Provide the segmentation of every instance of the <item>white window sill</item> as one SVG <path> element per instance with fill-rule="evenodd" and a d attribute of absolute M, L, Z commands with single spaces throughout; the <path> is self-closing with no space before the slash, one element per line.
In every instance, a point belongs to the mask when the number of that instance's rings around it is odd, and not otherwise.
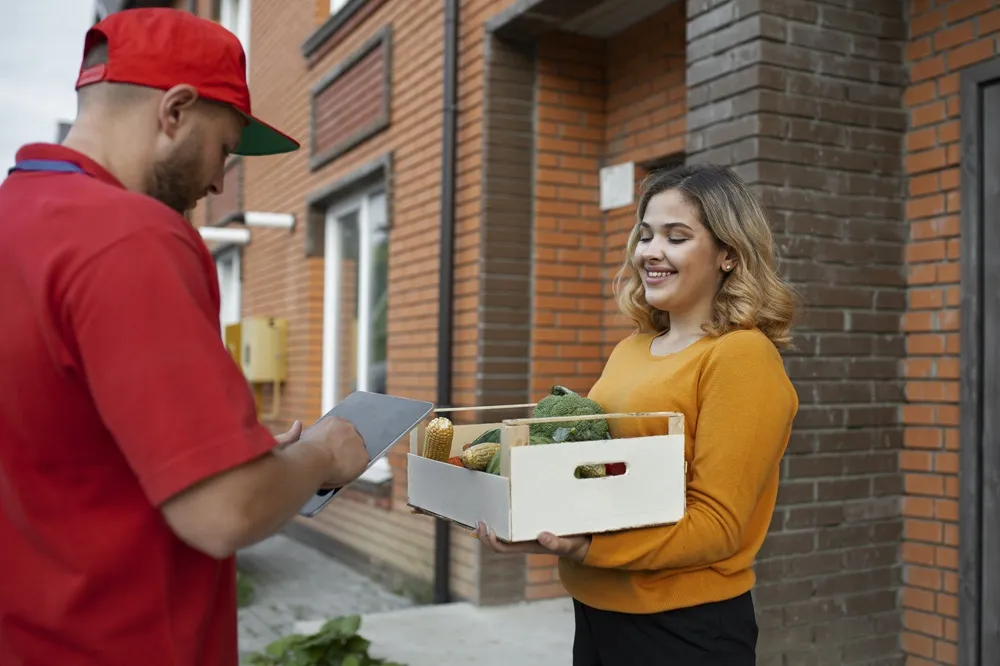
<path fill-rule="evenodd" d="M 390 462 L 385 456 L 377 461 L 367 470 L 360 476 L 358 480 L 369 484 L 378 485 L 391 481 L 393 476 Z"/>

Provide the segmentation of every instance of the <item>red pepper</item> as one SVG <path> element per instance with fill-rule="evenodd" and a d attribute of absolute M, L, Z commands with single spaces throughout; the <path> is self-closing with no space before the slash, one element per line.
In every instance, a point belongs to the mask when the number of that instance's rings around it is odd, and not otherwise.
<path fill-rule="evenodd" d="M 606 471 L 606 476 L 612 476 L 621 475 L 625 473 L 626 469 L 625 463 L 613 463 L 605 465 Z"/>

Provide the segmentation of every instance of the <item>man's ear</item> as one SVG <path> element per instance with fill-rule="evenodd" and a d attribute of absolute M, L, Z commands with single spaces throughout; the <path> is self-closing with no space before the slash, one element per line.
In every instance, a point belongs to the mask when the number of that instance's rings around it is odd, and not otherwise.
<path fill-rule="evenodd" d="M 161 99 L 159 107 L 159 120 L 162 131 L 173 140 L 188 113 L 189 115 L 198 99 L 198 92 L 194 87 L 186 84 L 182 84 L 173 87 L 166 91 Z"/>

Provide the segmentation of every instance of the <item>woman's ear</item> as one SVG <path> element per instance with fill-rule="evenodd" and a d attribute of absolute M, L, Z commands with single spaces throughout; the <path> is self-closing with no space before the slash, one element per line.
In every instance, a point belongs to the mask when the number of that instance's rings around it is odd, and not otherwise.
<path fill-rule="evenodd" d="M 735 268 L 736 264 L 736 259 L 735 254 L 731 249 L 727 249 L 721 265 L 721 270 L 726 273 L 730 272 Z"/>

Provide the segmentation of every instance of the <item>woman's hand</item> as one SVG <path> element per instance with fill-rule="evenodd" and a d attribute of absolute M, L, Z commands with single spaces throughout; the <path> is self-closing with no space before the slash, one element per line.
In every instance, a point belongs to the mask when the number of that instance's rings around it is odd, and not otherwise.
<path fill-rule="evenodd" d="M 495 534 L 483 522 L 479 522 L 477 533 L 479 540 L 496 552 L 508 554 L 526 553 L 541 554 L 552 554 L 581 563 L 588 553 L 592 538 L 588 535 L 581 536 L 559 537 L 547 532 L 541 533 L 536 541 L 510 544 L 501 543 L 497 539 Z"/>

